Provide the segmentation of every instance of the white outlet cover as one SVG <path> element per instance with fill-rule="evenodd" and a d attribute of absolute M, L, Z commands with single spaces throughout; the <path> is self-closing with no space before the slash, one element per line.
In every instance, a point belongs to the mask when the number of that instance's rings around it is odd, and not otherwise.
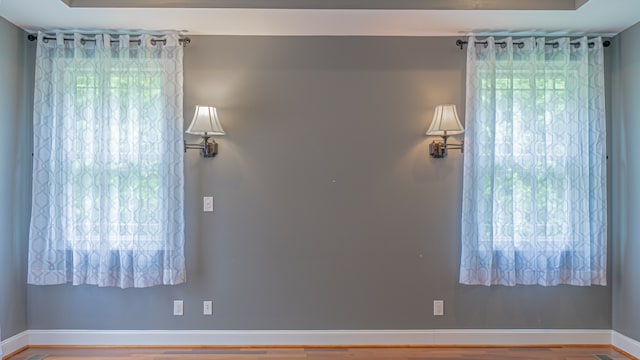
<path fill-rule="evenodd" d="M 174 316 L 182 316 L 184 313 L 184 304 L 182 300 L 174 300 L 173 307 L 173 312 Z"/>

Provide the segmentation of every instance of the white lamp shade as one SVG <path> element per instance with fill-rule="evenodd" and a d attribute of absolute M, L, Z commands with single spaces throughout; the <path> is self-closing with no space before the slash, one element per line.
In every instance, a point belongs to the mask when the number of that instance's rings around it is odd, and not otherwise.
<path fill-rule="evenodd" d="M 225 133 L 219 121 L 216 108 L 209 106 L 203 106 L 197 105 L 196 108 L 193 119 L 185 133 L 204 136 L 205 134 L 208 135 L 224 135 Z"/>
<path fill-rule="evenodd" d="M 435 110 L 434 118 L 426 134 L 429 135 L 437 135 L 441 136 L 456 135 L 464 133 L 464 129 L 459 120 L 456 109 L 456 106 L 452 104 L 447 104 L 445 105 L 438 105 Z"/>

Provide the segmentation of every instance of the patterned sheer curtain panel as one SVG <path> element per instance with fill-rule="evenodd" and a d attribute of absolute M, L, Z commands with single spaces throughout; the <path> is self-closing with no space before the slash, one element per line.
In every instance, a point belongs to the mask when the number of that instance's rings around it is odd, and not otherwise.
<path fill-rule="evenodd" d="M 466 284 L 513 286 L 517 284 L 552 286 L 562 284 L 582 286 L 606 285 L 607 210 L 606 205 L 606 135 L 603 46 L 600 38 L 570 38 L 477 39 L 472 37 L 468 39 L 467 60 L 467 89 L 462 224 L 462 242 L 460 282 Z"/>
<path fill-rule="evenodd" d="M 125 288 L 178 284 L 186 281 L 184 249 L 183 182 L 183 50 L 177 33 L 151 34 L 47 34 L 40 32 L 38 36 L 35 74 L 33 188 L 29 244 L 28 283 L 38 285 L 71 283 Z"/>

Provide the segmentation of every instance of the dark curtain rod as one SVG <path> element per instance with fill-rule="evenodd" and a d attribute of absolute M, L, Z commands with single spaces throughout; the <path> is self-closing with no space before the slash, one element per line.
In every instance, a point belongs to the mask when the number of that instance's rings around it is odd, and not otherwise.
<path fill-rule="evenodd" d="M 468 44 L 468 41 L 458 40 L 457 39 L 456 44 L 462 51 L 464 46 L 464 45 Z M 555 48 L 559 47 L 559 42 L 547 42 L 544 44 L 548 46 L 552 46 Z M 488 45 L 488 41 L 481 42 L 476 40 L 475 45 L 485 45 L 485 47 Z M 609 47 L 611 44 L 609 40 L 603 40 L 603 47 Z M 518 48 L 524 47 L 524 42 L 513 42 L 513 44 L 518 46 Z M 508 44 L 505 42 L 495 42 L 496 45 L 500 45 L 504 48 Z M 569 44 L 577 48 L 581 46 L 579 42 L 573 42 Z M 589 42 L 589 48 L 593 48 L 594 44 L 593 42 Z"/>
<path fill-rule="evenodd" d="M 187 37 L 179 38 L 179 42 L 185 47 L 191 42 L 191 39 Z M 166 45 L 166 39 L 151 39 L 151 45 L 155 45 L 158 43 L 162 43 Z M 37 39 L 37 35 L 31 34 L 29 33 L 27 37 L 29 41 L 34 41 Z M 95 39 L 81 39 L 82 45 L 86 42 L 95 42 Z M 142 40 L 138 39 L 136 40 L 130 40 L 129 43 L 136 43 L 140 46 Z M 57 40 L 53 37 L 44 36 L 43 39 L 46 42 L 50 40 Z M 67 41 L 73 41 L 75 38 L 65 37 L 64 40 Z M 111 44 L 119 41 L 117 40 L 111 40 Z"/>

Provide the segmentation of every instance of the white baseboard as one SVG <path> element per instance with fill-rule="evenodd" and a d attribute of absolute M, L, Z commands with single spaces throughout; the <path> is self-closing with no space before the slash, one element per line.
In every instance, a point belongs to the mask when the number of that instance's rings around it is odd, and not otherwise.
<path fill-rule="evenodd" d="M 217 330 L 28 330 L 3 341 L 1 345 L 5 356 L 28 346 L 191 346 L 249 346 L 308 345 L 312 346 L 369 345 L 373 346 L 414 345 L 432 346 L 449 345 L 467 346 L 480 345 L 510 346 L 521 345 L 552 345 L 556 344 L 579 345 L 612 345 L 640 359 L 640 342 L 614 331 L 608 330 L 546 330 L 542 329 L 470 330 L 450 330 Z"/>
<path fill-rule="evenodd" d="M 107 330 L 28 330 L 27 335 L 29 345 L 55 345 L 115 346 L 119 345 L 172 346 L 218 346 L 222 345 L 235 346 L 260 345 L 272 346 L 283 345 L 420 345 L 426 346 L 449 345 L 538 345 L 568 344 L 611 345 L 612 334 L 611 330 L 290 330 L 170 330 L 166 331 L 132 330 L 121 331 Z"/>
<path fill-rule="evenodd" d="M 612 345 L 624 351 L 637 358 L 640 358 L 640 342 L 626 336 L 615 331 L 612 331 L 612 339 L 611 341 Z"/>
<path fill-rule="evenodd" d="M 2 356 L 0 356 L 2 358 L 26 347 L 29 345 L 28 331 L 25 331 L 0 342 L 1 352 Z"/>

